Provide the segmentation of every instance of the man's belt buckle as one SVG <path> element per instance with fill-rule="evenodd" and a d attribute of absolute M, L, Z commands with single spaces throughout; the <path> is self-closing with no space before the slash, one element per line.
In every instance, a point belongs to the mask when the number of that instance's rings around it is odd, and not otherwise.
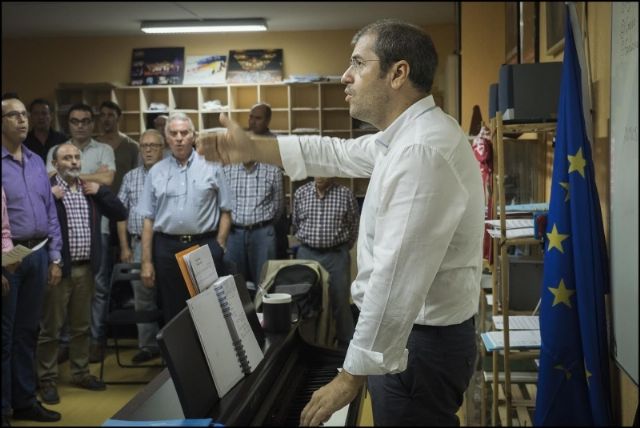
<path fill-rule="evenodd" d="M 180 235 L 179 237 L 179 241 L 182 243 L 190 243 L 192 240 L 192 235 Z"/>

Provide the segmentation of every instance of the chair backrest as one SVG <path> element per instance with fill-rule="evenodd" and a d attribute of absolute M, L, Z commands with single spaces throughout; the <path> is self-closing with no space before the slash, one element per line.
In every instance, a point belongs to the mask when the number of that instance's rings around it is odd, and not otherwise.
<path fill-rule="evenodd" d="M 112 272 L 109 302 L 110 311 L 126 308 L 132 308 L 132 301 L 134 296 L 132 287 L 129 283 L 133 280 L 140 280 L 140 263 L 118 263 L 114 265 Z"/>
<path fill-rule="evenodd" d="M 297 304 L 299 316 L 304 319 L 310 318 L 317 315 L 322 310 L 322 286 L 318 273 L 309 266 L 300 264 L 295 264 L 283 267 L 277 272 L 273 282 L 273 286 L 274 292 L 285 292 L 291 294 L 294 302 Z"/>

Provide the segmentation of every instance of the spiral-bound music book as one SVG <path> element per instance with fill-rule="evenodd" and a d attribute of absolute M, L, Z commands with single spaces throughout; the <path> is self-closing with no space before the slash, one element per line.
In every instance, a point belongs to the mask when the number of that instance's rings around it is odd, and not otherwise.
<path fill-rule="evenodd" d="M 233 276 L 225 276 L 217 279 L 213 285 L 195 296 L 186 301 L 212 375 L 219 397 L 222 397 L 245 376 L 254 371 L 264 356 L 250 325 L 239 296 Z"/>

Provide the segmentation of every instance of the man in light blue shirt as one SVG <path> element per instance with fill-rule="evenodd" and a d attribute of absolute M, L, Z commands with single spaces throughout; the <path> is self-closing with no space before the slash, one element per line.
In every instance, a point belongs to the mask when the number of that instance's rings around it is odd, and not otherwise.
<path fill-rule="evenodd" d="M 166 127 L 167 140 L 173 156 L 165 158 L 152 167 L 145 182 L 144 189 L 137 208 L 139 214 L 143 216 L 141 279 L 145 287 L 153 287 L 156 283 L 165 322 L 169 321 L 186 306 L 186 300 L 190 297 L 175 257 L 176 253 L 195 245 L 209 245 L 218 274 L 222 276 L 228 273 L 224 267 L 223 256 L 231 223 L 232 200 L 221 164 L 208 162 L 194 151 L 195 131 L 191 119 L 183 113 L 175 113 L 169 116 Z"/>

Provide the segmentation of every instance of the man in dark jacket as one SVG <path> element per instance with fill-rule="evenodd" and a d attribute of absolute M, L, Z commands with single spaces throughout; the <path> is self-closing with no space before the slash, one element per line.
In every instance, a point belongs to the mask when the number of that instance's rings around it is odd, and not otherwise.
<path fill-rule="evenodd" d="M 102 214 L 115 221 L 121 221 L 127 219 L 127 211 L 115 194 L 106 186 L 80 180 L 81 160 L 81 151 L 72 144 L 62 144 L 53 148 L 52 163 L 57 172 L 51 179 L 51 186 L 58 185 L 64 192 L 63 197 L 55 201 L 63 241 L 62 254 L 62 272 L 63 278 L 59 285 L 48 287 L 46 291 L 37 349 L 38 374 L 41 398 L 45 403 L 54 404 L 60 401 L 57 390 L 58 368 L 57 357 L 59 333 L 66 315 L 68 318 L 71 338 L 69 354 L 72 384 L 90 390 L 105 390 L 105 384 L 89 373 L 89 334 L 91 301 L 94 291 L 94 277 L 99 268 L 101 247 L 100 242 L 100 222 Z"/>

